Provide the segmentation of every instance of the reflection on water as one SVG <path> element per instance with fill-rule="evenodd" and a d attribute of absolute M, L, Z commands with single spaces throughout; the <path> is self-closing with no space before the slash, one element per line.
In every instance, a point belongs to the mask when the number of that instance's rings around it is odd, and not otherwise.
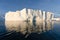
<path fill-rule="evenodd" d="M 7 21 L 3 22 L 0 22 L 0 39 L 3 40 L 9 40 L 7 39 L 12 40 L 24 40 L 22 39 L 26 40 L 24 39 L 31 40 L 60 40 L 60 22 L 54 21 L 36 21 L 32 22 L 26 21 L 27 22 L 19 21 Z"/>
<path fill-rule="evenodd" d="M 53 26 L 54 22 L 50 22 L 52 21 L 48 22 L 44 21 L 45 22 L 40 21 L 42 22 L 36 22 L 34 23 L 28 22 L 16 21 L 5 21 L 6 30 L 9 31 L 13 31 L 20 32 L 25 35 L 27 32 L 27 34 L 34 33 L 38 33 L 39 34 L 53 29 Z"/>

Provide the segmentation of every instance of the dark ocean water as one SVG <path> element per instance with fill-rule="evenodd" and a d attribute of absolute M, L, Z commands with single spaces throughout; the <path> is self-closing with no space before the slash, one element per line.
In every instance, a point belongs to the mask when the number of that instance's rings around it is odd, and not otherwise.
<path fill-rule="evenodd" d="M 0 40 L 60 40 L 60 22 L 56 21 L 52 21 L 48 22 L 50 21 L 46 22 L 36 22 L 34 25 L 32 21 L 32 24 L 31 22 L 27 22 L 15 21 L 8 21 L 0 20 Z"/>

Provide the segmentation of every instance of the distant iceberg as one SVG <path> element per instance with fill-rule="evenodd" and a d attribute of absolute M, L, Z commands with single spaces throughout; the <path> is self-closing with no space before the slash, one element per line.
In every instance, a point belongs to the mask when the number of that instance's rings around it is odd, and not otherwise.
<path fill-rule="evenodd" d="M 34 20 L 37 21 L 41 21 L 45 20 L 43 21 L 47 20 L 51 20 L 53 17 L 51 16 L 53 16 L 52 12 L 47 12 L 39 10 L 27 9 L 25 8 L 19 11 L 13 12 L 10 11 L 5 14 L 5 21 L 19 21 L 17 20 L 22 21 L 26 21 L 30 20 L 28 21 L 33 22 Z"/>

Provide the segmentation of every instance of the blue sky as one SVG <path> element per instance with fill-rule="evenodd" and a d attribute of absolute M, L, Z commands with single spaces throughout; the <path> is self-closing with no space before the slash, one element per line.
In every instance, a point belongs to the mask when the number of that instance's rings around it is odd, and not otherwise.
<path fill-rule="evenodd" d="M 47 11 L 53 12 L 56 16 L 60 16 L 60 0 L 0 0 L 0 15 L 5 15 L 6 12 L 11 11 L 22 10 L 20 9 L 26 8 L 37 9 Z"/>

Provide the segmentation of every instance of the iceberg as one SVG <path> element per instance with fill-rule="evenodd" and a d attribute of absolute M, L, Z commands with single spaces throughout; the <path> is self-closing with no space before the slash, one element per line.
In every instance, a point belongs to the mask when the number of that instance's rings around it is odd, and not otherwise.
<path fill-rule="evenodd" d="M 52 20 L 53 16 L 52 12 L 47 12 L 39 10 L 27 9 L 25 8 L 19 11 L 14 12 L 10 11 L 5 14 L 5 21 L 30 21 L 32 23 L 35 19 L 36 23 L 37 21 L 41 21 Z"/>

